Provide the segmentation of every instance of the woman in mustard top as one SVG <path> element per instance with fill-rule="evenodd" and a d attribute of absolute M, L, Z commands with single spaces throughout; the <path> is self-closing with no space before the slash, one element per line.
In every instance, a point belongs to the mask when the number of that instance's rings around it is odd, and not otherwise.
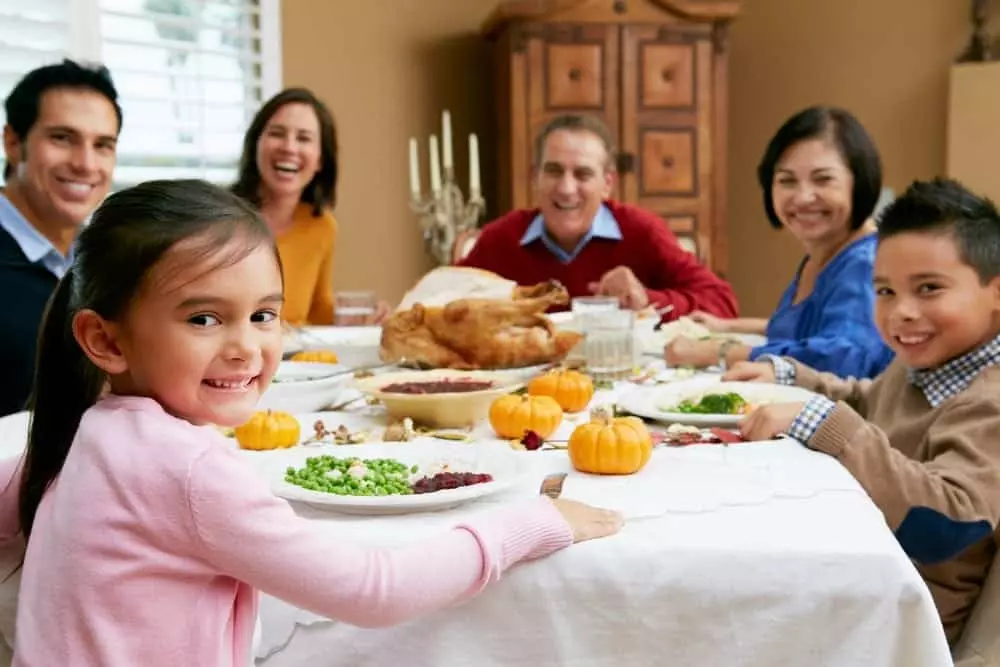
<path fill-rule="evenodd" d="M 331 212 L 335 204 L 338 173 L 338 145 L 335 125 L 330 110 L 310 91 L 303 88 L 290 88 L 279 93 L 266 102 L 254 117 L 245 136 L 237 181 L 232 191 L 256 205 L 276 239 L 285 281 L 285 300 L 281 318 L 292 325 L 324 325 L 334 323 L 333 264 L 337 233 L 337 222 Z M 375 320 L 384 316 L 385 306 L 380 304 Z"/>

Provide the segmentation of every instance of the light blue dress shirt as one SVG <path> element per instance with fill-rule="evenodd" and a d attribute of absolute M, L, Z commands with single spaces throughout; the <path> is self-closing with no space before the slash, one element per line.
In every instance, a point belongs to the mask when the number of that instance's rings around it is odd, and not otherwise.
<path fill-rule="evenodd" d="M 47 238 L 42 235 L 7 198 L 4 194 L 0 191 L 0 227 L 10 234 L 20 247 L 29 262 L 42 265 L 58 278 L 62 278 L 73 263 L 74 250 L 72 246 L 68 256 L 62 255 Z"/>
<path fill-rule="evenodd" d="M 599 238 L 619 241 L 622 240 L 622 233 L 618 224 L 608 207 L 602 204 L 597 213 L 588 232 L 580 241 L 572 252 L 566 252 L 549 236 L 545 228 L 543 216 L 539 213 L 531 222 L 520 241 L 521 247 L 540 240 L 551 253 L 558 258 L 561 263 L 566 264 L 572 262 L 592 239 Z"/>

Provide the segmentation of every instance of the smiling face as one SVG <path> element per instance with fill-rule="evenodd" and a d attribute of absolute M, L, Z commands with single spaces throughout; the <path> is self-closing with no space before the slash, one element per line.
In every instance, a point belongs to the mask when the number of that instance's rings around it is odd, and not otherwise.
<path fill-rule="evenodd" d="M 279 317 L 282 298 L 282 280 L 273 248 L 263 242 L 236 263 L 226 260 L 245 251 L 235 240 L 230 246 L 211 253 L 201 261 L 191 262 L 191 244 L 174 246 L 148 275 L 141 290 L 121 322 L 107 325 L 121 358 L 111 381 L 115 393 L 153 397 L 171 414 L 195 424 L 239 425 L 247 421 L 273 376 L 281 359 L 282 337 Z"/>
<path fill-rule="evenodd" d="M 293 102 L 281 106 L 267 122 L 257 143 L 256 161 L 261 177 L 262 198 L 274 198 L 293 197 L 297 199 L 319 170 L 322 153 L 319 120 L 314 109 L 309 104 Z"/>
<path fill-rule="evenodd" d="M 904 232 L 880 241 L 874 267 L 874 283 L 877 295 L 875 309 L 876 323 L 884 339 L 902 361 L 912 368 L 932 369 L 981 346 L 996 336 L 1000 327 L 1000 277 L 982 285 L 976 270 L 963 262 L 953 236 L 944 232 Z"/>
<path fill-rule="evenodd" d="M 47 236 L 58 235 L 66 229 L 73 233 L 108 194 L 116 161 L 116 143 L 119 130 L 117 118 L 113 104 L 99 92 L 80 88 L 54 88 L 41 95 L 38 117 L 25 137 L 17 137 L 8 125 L 4 130 L 4 143 L 6 159 L 13 169 L 12 177 L 8 180 L 5 193 L 24 215 Z"/>
<path fill-rule="evenodd" d="M 608 150 L 598 135 L 586 130 L 556 130 L 546 138 L 540 161 L 536 185 L 540 208 L 548 234 L 564 249 L 571 251 L 588 232 L 602 203 L 611 193 L 614 175 L 608 168 Z"/>
<path fill-rule="evenodd" d="M 788 148 L 777 163 L 772 184 L 772 197 L 775 211 L 781 223 L 807 247 L 817 245 L 836 245 L 852 233 L 850 229 L 854 179 L 841 154 L 829 140 L 816 138 L 801 141 Z"/>

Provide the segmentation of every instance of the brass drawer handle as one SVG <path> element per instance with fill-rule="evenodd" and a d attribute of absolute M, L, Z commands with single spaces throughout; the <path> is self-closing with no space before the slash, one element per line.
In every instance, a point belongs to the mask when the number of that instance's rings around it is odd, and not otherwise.
<path fill-rule="evenodd" d="M 661 73 L 661 77 L 664 82 L 672 82 L 675 76 L 673 68 L 664 68 Z"/>
<path fill-rule="evenodd" d="M 674 167 L 675 163 L 674 158 L 670 156 L 666 156 L 662 158 L 661 163 L 664 168 L 669 169 Z"/>
<path fill-rule="evenodd" d="M 576 82 L 581 79 L 581 72 L 579 68 L 575 68 L 570 69 L 568 75 L 570 80 Z"/>

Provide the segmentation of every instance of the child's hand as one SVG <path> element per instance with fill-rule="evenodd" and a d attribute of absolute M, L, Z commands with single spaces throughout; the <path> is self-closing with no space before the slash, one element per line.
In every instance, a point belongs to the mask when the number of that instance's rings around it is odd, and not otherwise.
<path fill-rule="evenodd" d="M 574 542 L 580 542 L 592 539 L 609 536 L 619 532 L 624 522 L 621 513 L 614 511 L 597 508 L 575 501 L 559 498 L 551 501 L 570 526 L 573 532 Z"/>
<path fill-rule="evenodd" d="M 776 378 L 773 365 L 769 362 L 754 362 L 742 361 L 736 363 L 723 374 L 723 381 L 742 381 L 768 383 L 776 383 Z"/>
<path fill-rule="evenodd" d="M 764 405 L 753 410 L 739 425 L 741 434 L 746 440 L 755 441 L 771 440 L 780 434 L 786 433 L 794 420 L 806 404 L 802 402 Z"/>

